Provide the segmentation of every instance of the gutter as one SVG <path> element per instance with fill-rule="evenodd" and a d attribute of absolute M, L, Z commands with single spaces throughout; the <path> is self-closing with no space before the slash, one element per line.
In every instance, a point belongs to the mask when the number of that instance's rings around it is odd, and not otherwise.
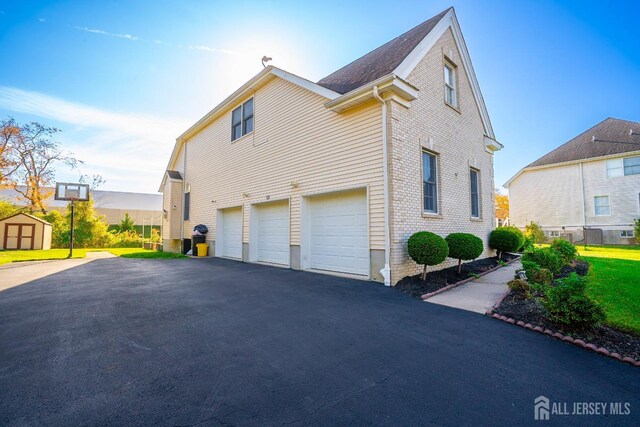
<path fill-rule="evenodd" d="M 386 103 L 383 98 L 379 95 L 378 86 L 373 86 L 373 96 L 382 104 L 382 112 L 381 116 L 382 122 L 383 165 L 384 199 L 384 213 L 385 235 L 385 266 L 380 270 L 380 274 L 383 276 L 385 286 L 391 286 L 390 248 L 391 247 L 390 238 L 389 197 L 388 168 L 388 158 L 387 135 L 387 114 Z"/>

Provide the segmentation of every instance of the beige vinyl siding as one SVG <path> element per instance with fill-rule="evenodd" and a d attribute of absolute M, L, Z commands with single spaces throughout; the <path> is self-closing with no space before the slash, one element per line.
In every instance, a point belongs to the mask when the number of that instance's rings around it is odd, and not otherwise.
<path fill-rule="evenodd" d="M 372 249 L 384 249 L 384 227 L 380 104 L 372 102 L 341 114 L 334 113 L 324 107 L 325 98 L 278 78 L 274 79 L 237 102 L 237 106 L 254 96 L 254 132 L 231 142 L 231 112 L 226 113 L 187 141 L 186 146 L 187 164 L 184 181 L 191 186 L 191 201 L 190 224 L 202 223 L 210 228 L 208 240 L 215 240 L 216 209 L 243 206 L 243 242 L 249 242 L 249 204 L 271 200 L 290 199 L 291 212 L 290 245 L 300 245 L 300 201 L 302 196 L 350 188 L 367 187 L 369 191 L 370 243 Z M 298 188 L 292 188 L 291 181 L 298 182 Z M 174 168 L 179 169 L 177 160 Z"/>
<path fill-rule="evenodd" d="M 509 187 L 510 207 L 510 217 L 513 224 L 519 227 L 523 227 L 532 220 L 544 227 L 580 226 L 584 224 L 582 201 L 582 188 L 580 178 L 580 164 L 558 165 L 525 171 L 511 182 Z M 609 226 L 619 229 L 629 229 L 634 219 L 640 217 L 640 175 L 608 177 L 605 159 L 594 159 L 583 162 L 583 174 L 587 225 L 600 226 L 605 229 Z M 611 215 L 595 216 L 594 196 L 609 196 Z"/>
<path fill-rule="evenodd" d="M 51 232 L 52 228 L 51 225 L 43 223 L 43 222 L 25 215 L 20 214 L 0 221 L 0 249 L 4 243 L 6 224 L 31 224 L 35 225 L 33 232 L 34 233 L 33 244 L 33 250 L 50 249 L 51 243 Z"/>

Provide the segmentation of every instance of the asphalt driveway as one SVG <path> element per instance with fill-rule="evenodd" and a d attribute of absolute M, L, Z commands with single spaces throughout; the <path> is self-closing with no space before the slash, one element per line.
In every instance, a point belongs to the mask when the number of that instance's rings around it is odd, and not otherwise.
<path fill-rule="evenodd" d="M 640 369 L 478 314 L 421 302 L 378 284 L 217 259 L 185 260 L 138 260 L 117 258 L 97 260 L 0 292 L 0 424 L 92 425 L 133 424 L 186 425 L 252 424 L 395 425 L 534 425 L 533 399 L 543 394 L 553 402 L 565 402 L 570 412 L 574 402 L 630 402 L 629 416 L 551 415 L 551 424 L 594 424 L 640 425 Z"/>

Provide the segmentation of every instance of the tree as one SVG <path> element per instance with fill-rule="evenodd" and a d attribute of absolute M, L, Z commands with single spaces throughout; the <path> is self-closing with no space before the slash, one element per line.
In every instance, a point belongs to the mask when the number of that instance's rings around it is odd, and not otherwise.
<path fill-rule="evenodd" d="M 124 232 L 135 231 L 135 224 L 133 219 L 129 216 L 128 211 L 126 214 L 125 212 L 125 217 L 121 220 L 119 230 L 120 228 L 120 232 Z"/>
<path fill-rule="evenodd" d="M 19 208 L 10 202 L 4 200 L 0 200 L 0 219 L 6 218 L 18 212 L 19 212 Z"/>
<path fill-rule="evenodd" d="M 46 207 L 44 202 L 53 192 L 49 189 L 54 182 L 56 164 L 64 164 L 74 169 L 81 162 L 74 158 L 71 153 L 62 152 L 59 143 L 53 140 L 54 136 L 60 131 L 56 128 L 45 126 L 36 122 L 21 125 L 12 118 L 0 122 L 0 145 L 2 149 L 0 164 L 2 171 L 2 180 L 29 202 L 28 210 L 32 213 L 39 211 L 46 215 Z"/>
<path fill-rule="evenodd" d="M 484 244 L 481 238 L 474 235 L 466 233 L 451 233 L 445 239 L 449 248 L 449 252 L 448 256 L 458 260 L 458 266 L 457 271 L 459 275 L 461 272 L 461 267 L 462 260 L 473 260 L 479 257 L 482 253 L 484 249 Z"/>
<path fill-rule="evenodd" d="M 108 225 L 102 216 L 96 215 L 93 199 L 85 202 L 75 202 L 74 227 L 74 247 L 83 248 L 93 247 L 97 248 L 102 247 L 107 247 L 111 243 L 112 235 L 108 231 Z M 69 231 L 71 211 L 68 206 L 63 220 L 59 220 L 58 215 L 54 215 L 54 211 L 44 217 L 45 219 L 54 223 L 54 229 L 53 231 L 55 244 L 59 247 L 68 247 L 70 235 Z"/>
<path fill-rule="evenodd" d="M 495 189 L 494 195 L 496 218 L 504 222 L 509 216 L 509 199 L 508 195 L 503 194 L 502 195 L 498 189 Z"/>
<path fill-rule="evenodd" d="M 638 243 L 640 243 L 640 218 L 634 220 L 634 231 L 635 237 Z"/>
<path fill-rule="evenodd" d="M 408 254 L 416 263 L 423 266 L 422 280 L 426 280 L 427 265 L 437 265 L 443 262 L 449 254 L 449 248 L 447 242 L 441 237 L 433 233 L 425 231 L 420 231 L 412 235 L 408 240 Z"/>

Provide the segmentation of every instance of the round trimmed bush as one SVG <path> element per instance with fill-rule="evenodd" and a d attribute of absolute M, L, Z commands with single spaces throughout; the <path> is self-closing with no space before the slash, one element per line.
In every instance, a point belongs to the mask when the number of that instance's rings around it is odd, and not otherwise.
<path fill-rule="evenodd" d="M 449 252 L 449 248 L 447 242 L 442 237 L 430 232 L 422 231 L 413 234 L 408 241 L 408 252 L 410 257 L 417 263 L 424 266 L 422 280 L 425 280 L 426 274 L 427 266 L 440 264 L 445 260 Z"/>
<path fill-rule="evenodd" d="M 525 239 L 522 231 L 515 227 L 511 226 L 505 227 L 498 227 L 491 232 L 489 239 L 489 246 L 499 252 L 499 257 L 501 257 L 503 252 L 516 252 L 523 244 Z"/>
<path fill-rule="evenodd" d="M 451 233 L 445 239 L 449 248 L 449 252 L 448 256 L 451 258 L 458 259 L 458 273 L 460 273 L 462 260 L 473 260 L 479 257 L 482 253 L 484 249 L 484 245 L 482 239 L 472 234 L 464 233 Z"/>

